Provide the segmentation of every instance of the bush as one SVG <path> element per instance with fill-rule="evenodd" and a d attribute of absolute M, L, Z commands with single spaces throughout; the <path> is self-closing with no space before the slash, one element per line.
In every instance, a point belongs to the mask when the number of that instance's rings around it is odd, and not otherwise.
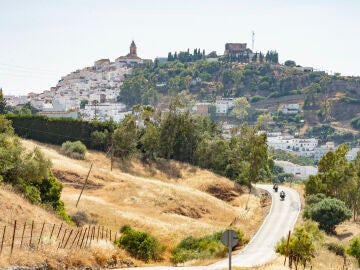
<path fill-rule="evenodd" d="M 332 198 L 326 198 L 311 206 L 311 208 L 308 213 L 310 218 L 315 221 L 319 222 L 319 227 L 329 233 L 334 233 L 336 225 L 337 225 L 344 221 L 348 219 L 352 216 L 351 212 L 346 206 L 344 202 L 340 200 Z"/>
<path fill-rule="evenodd" d="M 149 233 L 140 231 L 134 230 L 128 225 L 124 225 L 119 231 L 123 234 L 119 239 L 115 241 L 115 244 L 123 248 L 129 252 L 133 256 L 138 259 L 148 262 L 151 260 L 158 261 L 162 258 L 161 257 L 165 250 L 165 247 L 160 244 L 157 239 L 150 235 Z"/>
<path fill-rule="evenodd" d="M 200 238 L 195 238 L 191 236 L 184 239 L 178 244 L 176 248 L 172 250 L 172 261 L 177 264 L 178 263 L 183 263 L 190 260 L 211 258 L 218 257 L 224 257 L 227 252 L 227 248 L 221 243 L 220 239 L 223 232 L 223 230 L 212 235 L 205 236 Z M 240 231 L 238 231 L 239 241 L 241 241 L 243 237 L 243 233 Z"/>
<path fill-rule="evenodd" d="M 80 227 L 86 224 L 95 224 L 96 222 L 96 221 L 90 218 L 85 212 L 81 211 L 78 211 L 71 215 L 71 220 L 75 223 L 77 227 Z"/>
<path fill-rule="evenodd" d="M 256 95 L 250 98 L 250 103 L 254 103 L 264 99 L 266 99 L 266 97 L 258 95 Z"/>
<path fill-rule="evenodd" d="M 70 142 L 72 141 L 67 141 L 63 143 L 61 147 L 61 152 L 62 152 L 66 155 L 72 158 L 79 159 L 85 159 L 86 150 L 87 150 L 85 145 L 80 141 Z"/>
<path fill-rule="evenodd" d="M 334 252 L 336 255 L 344 257 L 346 256 L 345 252 L 345 248 L 341 244 L 335 243 L 329 243 L 327 244 L 326 245 L 328 250 Z"/>
<path fill-rule="evenodd" d="M 357 260 L 360 267 L 360 239 L 358 237 L 354 237 L 350 242 L 349 247 L 347 250 L 347 253 L 351 256 L 355 257 Z"/>

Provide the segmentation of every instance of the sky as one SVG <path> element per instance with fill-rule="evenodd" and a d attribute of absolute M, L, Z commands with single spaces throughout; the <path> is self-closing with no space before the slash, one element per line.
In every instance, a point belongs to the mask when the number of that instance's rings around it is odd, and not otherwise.
<path fill-rule="evenodd" d="M 360 0 L 354 0 L 176 0 L 0 0 L 0 85 L 5 95 L 23 95 L 31 92 L 40 93 L 57 84 L 61 77 L 77 69 L 92 66 L 94 61 L 103 58 L 114 59 L 128 53 L 131 41 L 135 40 L 140 58 L 151 59 L 160 56 L 166 57 L 169 52 L 198 48 L 207 52 L 215 51 L 220 55 L 224 53 L 225 43 L 232 42 L 246 43 L 252 48 L 252 31 L 254 31 L 254 51 L 276 50 L 279 54 L 280 64 L 290 59 L 303 66 L 310 66 L 330 73 L 339 72 L 343 75 L 360 76 L 360 27 Z"/>

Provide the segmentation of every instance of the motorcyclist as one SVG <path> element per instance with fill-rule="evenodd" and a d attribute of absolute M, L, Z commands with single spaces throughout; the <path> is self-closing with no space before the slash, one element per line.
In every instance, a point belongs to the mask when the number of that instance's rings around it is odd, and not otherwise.
<path fill-rule="evenodd" d="M 273 187 L 274 191 L 277 192 L 278 190 L 278 186 L 276 182 Z"/>
<path fill-rule="evenodd" d="M 282 200 L 285 199 L 285 195 L 286 196 L 284 191 L 281 191 L 280 193 L 280 197 Z"/>

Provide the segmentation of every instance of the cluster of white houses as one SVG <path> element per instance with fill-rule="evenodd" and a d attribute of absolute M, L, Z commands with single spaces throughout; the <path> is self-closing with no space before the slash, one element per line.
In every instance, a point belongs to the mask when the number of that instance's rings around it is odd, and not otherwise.
<path fill-rule="evenodd" d="M 108 59 L 102 59 L 95 61 L 93 66 L 77 70 L 61 78 L 56 86 L 39 94 L 31 93 L 25 96 L 5 96 L 7 103 L 12 106 L 24 105 L 29 102 L 34 107 L 40 110 L 39 114 L 45 115 L 49 117 L 59 117 L 82 118 L 85 120 L 91 120 L 95 119 L 102 120 L 109 120 L 110 118 L 116 121 L 121 121 L 127 112 L 125 104 L 117 103 L 118 90 L 127 74 L 131 73 L 132 67 L 150 60 L 145 60 L 138 57 L 135 42 L 131 42 L 129 55 L 117 57 L 113 63 Z M 85 106 L 81 106 L 82 102 Z"/>

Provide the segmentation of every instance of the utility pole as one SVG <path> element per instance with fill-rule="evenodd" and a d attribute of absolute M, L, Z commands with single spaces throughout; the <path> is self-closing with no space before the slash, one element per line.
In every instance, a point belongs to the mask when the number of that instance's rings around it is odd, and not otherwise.
<path fill-rule="evenodd" d="M 252 31 L 252 51 L 254 51 L 254 39 L 255 33 L 256 32 Z"/>
<path fill-rule="evenodd" d="M 87 183 L 87 181 L 89 177 L 91 170 L 93 166 L 93 162 L 92 162 L 88 173 L 83 186 L 79 196 L 76 204 L 76 209 L 77 207 L 79 202 L 84 189 Z"/>

